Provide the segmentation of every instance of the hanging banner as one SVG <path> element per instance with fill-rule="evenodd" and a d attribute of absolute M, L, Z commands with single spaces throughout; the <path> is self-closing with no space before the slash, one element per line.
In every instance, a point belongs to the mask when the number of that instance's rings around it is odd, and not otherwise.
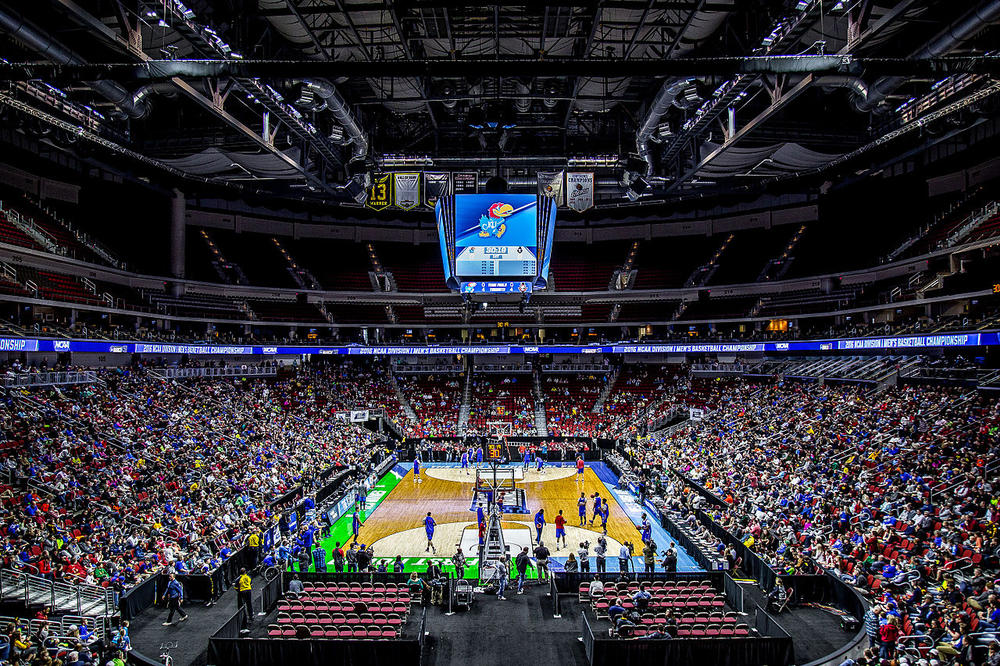
<path fill-rule="evenodd" d="M 416 207 L 420 202 L 420 173 L 393 173 L 394 185 L 394 202 L 397 207 L 404 210 L 410 210 Z"/>
<path fill-rule="evenodd" d="M 450 194 L 451 184 L 451 178 L 449 173 L 432 173 L 424 172 L 424 205 L 433 208 L 439 199 Z"/>
<path fill-rule="evenodd" d="M 567 206 L 572 209 L 578 212 L 582 212 L 594 206 L 594 195 L 595 175 L 591 172 L 568 172 L 566 175 L 566 190 Z"/>
<path fill-rule="evenodd" d="M 380 211 L 389 207 L 393 201 L 392 194 L 393 181 L 392 174 L 375 174 L 372 178 L 372 183 L 369 188 L 367 200 L 365 205 L 373 210 Z"/>
<path fill-rule="evenodd" d="M 350 413 L 350 421 L 355 423 L 360 422 L 366 422 L 369 418 L 369 410 L 352 410 Z"/>
<path fill-rule="evenodd" d="M 540 171 L 537 173 L 538 185 L 538 196 L 548 198 L 552 200 L 556 206 L 560 206 L 564 205 L 563 198 L 563 187 L 564 171 Z"/>
<path fill-rule="evenodd" d="M 461 172 L 452 174 L 454 194 L 474 194 L 478 193 L 478 173 L 472 172 Z"/>

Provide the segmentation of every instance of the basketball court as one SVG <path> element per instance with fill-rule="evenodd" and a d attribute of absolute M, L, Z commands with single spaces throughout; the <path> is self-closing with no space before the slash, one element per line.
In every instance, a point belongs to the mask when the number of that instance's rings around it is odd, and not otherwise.
<path fill-rule="evenodd" d="M 454 571 L 451 559 L 460 544 L 467 559 L 466 577 L 477 576 L 478 529 L 475 509 L 476 469 L 462 469 L 457 463 L 424 463 L 418 483 L 409 464 L 398 464 L 386 474 L 370 493 L 357 542 L 373 546 L 376 562 L 385 559 L 389 567 L 397 555 L 403 558 L 406 572 L 423 572 L 433 558 L 447 571 Z M 582 481 L 577 480 L 575 463 L 548 463 L 541 474 L 532 466 L 525 470 L 518 464 L 512 473 L 518 490 L 522 490 L 527 512 L 505 512 L 503 516 L 503 535 L 513 557 L 520 548 L 528 546 L 530 552 L 538 545 L 533 522 L 535 513 L 543 508 L 546 520 L 541 541 L 551 550 L 553 570 L 561 569 L 571 551 L 575 553 L 582 541 L 590 541 L 591 569 L 595 569 L 593 549 L 602 533 L 600 518 L 589 524 L 593 511 L 593 494 L 598 493 L 610 506 L 606 536 L 608 544 L 607 571 L 619 571 L 618 554 L 622 543 L 631 542 L 634 547 L 632 570 L 643 571 L 642 542 L 638 527 L 644 509 L 627 493 L 613 490 L 618 481 L 613 472 L 600 462 L 586 464 Z M 351 542 L 351 518 L 349 514 L 336 522 L 330 538 L 322 543 L 329 552 L 337 542 L 344 544 Z M 566 548 L 556 548 L 554 519 L 561 509 L 566 520 Z M 653 526 L 653 537 L 661 552 L 672 540 L 647 510 Z M 436 523 L 434 538 L 435 552 L 429 552 L 423 521 L 429 510 Z M 693 559 L 678 547 L 678 571 L 702 571 Z M 587 524 L 580 527 L 577 501 L 582 491 L 587 497 Z"/>

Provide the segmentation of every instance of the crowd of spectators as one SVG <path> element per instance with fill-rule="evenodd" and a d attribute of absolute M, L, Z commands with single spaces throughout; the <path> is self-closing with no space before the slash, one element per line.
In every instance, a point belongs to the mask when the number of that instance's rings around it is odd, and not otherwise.
<path fill-rule="evenodd" d="M 480 435 L 489 434 L 492 428 L 499 423 L 510 424 L 510 432 L 514 434 L 535 434 L 535 403 L 531 375 L 493 375 L 485 374 L 474 377 L 470 399 L 468 426 L 465 434 Z"/>
<path fill-rule="evenodd" d="M 39 611 L 34 619 L 16 618 L 0 626 L 0 662 L 7 666 L 124 666 L 132 647 L 128 620 L 123 623 L 107 636 L 101 638 L 89 621 L 73 624 L 58 620 L 49 621 L 47 608 Z"/>
<path fill-rule="evenodd" d="M 271 381 L 239 379 L 164 383 L 141 368 L 100 371 L 100 383 L 56 388 L 7 397 L 0 404 L 1 460 L 15 486 L 5 485 L 0 516 L 5 542 L 4 563 L 47 578 L 126 589 L 154 572 L 200 573 L 210 571 L 244 545 L 248 536 L 275 523 L 272 503 L 301 487 L 305 492 L 320 485 L 323 471 L 368 461 L 373 449 L 374 433 L 336 417 L 340 405 L 371 390 L 355 381 L 344 387 L 340 370 L 321 366 L 305 366 L 286 378 Z"/>
<path fill-rule="evenodd" d="M 407 435 L 414 437 L 452 437 L 457 435 L 457 427 L 462 399 L 462 390 L 461 377 L 457 375 L 399 375 L 397 379 L 397 383 L 404 397 L 412 408 L 417 422 L 406 422 L 405 427 Z"/>
<path fill-rule="evenodd" d="M 873 647 L 885 658 L 894 657 L 898 647 L 875 635 L 888 623 L 898 624 L 899 636 L 925 636 L 941 659 L 966 655 L 978 637 L 984 646 L 1000 627 L 1000 585 L 996 582 L 1000 547 L 997 531 L 996 471 L 1000 466 L 1000 404 L 992 397 L 961 389 L 907 385 L 882 392 L 862 387 L 779 382 L 759 383 L 721 381 L 707 418 L 630 447 L 635 464 L 650 472 L 673 469 L 665 489 L 666 509 L 676 512 L 698 531 L 705 529 L 692 514 L 696 507 L 758 555 L 779 575 L 831 571 L 874 601 Z M 691 480 L 713 495 L 709 499 L 688 484 Z"/>

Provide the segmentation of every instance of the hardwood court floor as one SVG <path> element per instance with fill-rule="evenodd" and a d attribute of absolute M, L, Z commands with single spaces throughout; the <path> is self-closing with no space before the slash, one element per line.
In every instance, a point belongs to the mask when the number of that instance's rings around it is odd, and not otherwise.
<path fill-rule="evenodd" d="M 471 483 L 450 481 L 422 474 L 423 482 L 415 484 L 410 470 L 388 496 L 365 522 L 360 531 L 359 541 L 370 544 L 390 535 L 411 530 L 413 544 L 409 544 L 405 552 L 381 553 L 376 544 L 376 557 L 384 557 L 397 554 L 408 556 L 423 555 L 426 541 L 422 527 L 425 516 L 429 510 L 438 525 L 435 538 L 438 555 L 448 556 L 454 552 L 455 534 L 460 532 L 460 526 L 446 527 L 451 523 L 459 523 L 464 527 L 475 523 L 475 513 L 469 510 L 472 499 Z M 577 500 L 582 490 L 587 496 L 588 522 L 592 511 L 593 501 L 590 496 L 596 492 L 610 502 L 611 509 L 608 524 L 608 536 L 618 542 L 630 541 L 634 544 L 641 544 L 639 532 L 594 472 L 587 467 L 582 485 L 577 482 L 575 473 L 570 477 L 517 484 L 525 489 L 528 514 L 505 514 L 505 520 L 531 522 L 538 509 L 544 508 L 547 523 L 543 531 L 543 539 L 551 548 L 555 541 L 554 517 L 561 508 L 569 526 L 578 524 Z M 599 521 L 595 521 L 595 526 L 584 528 L 593 544 L 601 533 Z M 570 532 L 568 540 L 578 539 L 576 530 Z M 572 549 L 577 543 L 568 543 Z M 614 557 L 618 554 L 611 551 L 610 556 Z"/>

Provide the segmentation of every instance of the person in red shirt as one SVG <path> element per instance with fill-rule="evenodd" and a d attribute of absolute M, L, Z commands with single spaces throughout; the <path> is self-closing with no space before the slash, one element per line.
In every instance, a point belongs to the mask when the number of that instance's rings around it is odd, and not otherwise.
<path fill-rule="evenodd" d="M 576 479 L 578 483 L 584 482 L 584 462 L 582 457 L 578 456 L 576 461 L 577 471 L 577 475 Z"/>
<path fill-rule="evenodd" d="M 555 517 L 554 522 L 556 530 L 556 542 L 557 550 L 559 550 L 559 540 L 562 539 L 562 547 L 566 547 L 565 525 L 566 523 L 562 510 L 560 509 L 557 516 Z"/>

